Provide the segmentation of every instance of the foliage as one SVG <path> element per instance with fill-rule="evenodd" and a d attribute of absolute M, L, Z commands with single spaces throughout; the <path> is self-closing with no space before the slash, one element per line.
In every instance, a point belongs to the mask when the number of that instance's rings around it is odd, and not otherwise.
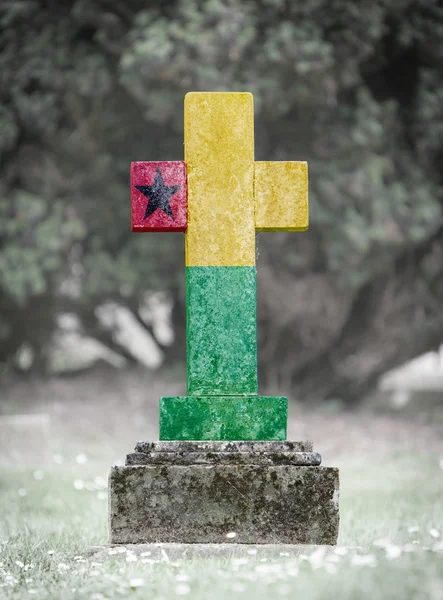
<path fill-rule="evenodd" d="M 143 289 L 169 288 L 178 298 L 183 297 L 182 238 L 173 235 L 139 236 L 130 234 L 128 219 L 128 167 L 131 160 L 182 159 L 182 101 L 187 90 L 248 90 L 254 94 L 256 111 L 256 154 L 258 159 L 307 159 L 310 164 L 311 229 L 309 235 L 268 234 L 259 238 L 261 273 L 273 271 L 265 286 L 274 287 L 276 278 L 299 280 L 318 273 L 339 306 L 349 307 L 358 292 L 377 275 L 393 269 L 396 259 L 433 236 L 443 222 L 440 161 L 443 130 L 442 76 L 443 8 L 424 0 L 364 0 L 358 4 L 344 0 L 312 0 L 303 3 L 286 0 L 155 0 L 46 2 L 39 0 L 5 2 L 0 9 L 0 156 L 1 162 L 0 306 L 7 333 L 21 343 L 26 335 L 15 330 L 6 314 L 19 305 L 23 317 L 31 320 L 34 297 L 47 294 L 61 306 L 67 290 L 75 290 L 76 307 L 90 307 L 107 298 L 136 302 Z M 276 330 L 276 315 L 265 301 L 263 315 Z M 325 327 L 325 313 L 320 310 L 314 318 L 317 335 Z M 4 360 L 17 344 L 7 344 Z M 318 287 L 311 286 L 310 297 L 320 293 Z M 291 325 L 299 328 L 302 311 Z"/>

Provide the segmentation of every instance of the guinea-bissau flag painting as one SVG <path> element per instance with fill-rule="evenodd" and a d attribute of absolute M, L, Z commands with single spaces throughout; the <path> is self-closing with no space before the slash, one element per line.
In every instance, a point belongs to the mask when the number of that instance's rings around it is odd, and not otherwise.
<path fill-rule="evenodd" d="M 258 396 L 257 365 L 255 231 L 302 231 L 308 227 L 307 180 L 306 162 L 254 162 L 253 99 L 250 93 L 201 93 L 188 93 L 185 98 L 185 161 L 155 162 L 133 162 L 131 169 L 132 231 L 185 231 L 186 264 L 187 396 L 162 398 L 160 402 L 160 440 L 286 440 L 287 401 L 285 397 Z"/>

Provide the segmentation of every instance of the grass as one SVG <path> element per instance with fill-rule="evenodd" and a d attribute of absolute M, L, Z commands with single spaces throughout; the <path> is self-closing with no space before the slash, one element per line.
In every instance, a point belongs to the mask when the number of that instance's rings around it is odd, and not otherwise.
<path fill-rule="evenodd" d="M 187 596 L 193 599 L 252 598 L 256 599 L 283 597 L 360 599 L 387 598 L 442 598 L 443 587 L 443 471 L 435 454 L 392 453 L 381 460 L 341 459 L 341 521 L 340 546 L 360 548 L 326 553 L 311 549 L 298 556 L 262 549 L 233 549 L 231 554 L 218 557 L 209 556 L 173 557 L 163 550 L 142 556 L 127 551 L 115 554 L 106 549 L 91 556 L 90 547 L 105 544 L 107 537 L 106 464 L 98 462 L 79 465 L 74 462 L 54 466 L 44 471 L 2 469 L 0 476 L 0 598 L 79 599 L 101 600 L 105 598 L 146 598 L 159 600 Z"/>
<path fill-rule="evenodd" d="M 338 598 L 342 600 L 421 599 L 439 600 L 443 598 L 443 414 L 439 403 L 436 412 L 403 416 L 367 412 L 310 413 L 292 403 L 288 439 L 313 439 L 326 464 L 340 467 L 341 483 L 341 518 L 339 548 L 328 553 L 310 547 L 301 553 L 282 548 L 235 548 L 219 557 L 206 554 L 186 557 L 167 548 L 150 548 L 151 555 L 134 554 L 130 548 L 118 553 L 108 548 L 93 554 L 90 548 L 107 544 L 107 475 L 113 461 L 131 450 L 138 439 L 157 439 L 158 396 L 181 393 L 179 384 L 151 380 L 146 374 L 127 371 L 86 374 L 75 378 L 52 378 L 45 383 L 29 381 L 2 387 L 0 409 L 6 414 L 38 412 L 50 415 L 52 436 L 48 445 L 54 460 L 46 470 L 0 469 L 0 599 L 93 600 L 129 598 L 149 600 L 169 600 L 185 596 L 195 600 L 300 598 L 307 600 Z"/>

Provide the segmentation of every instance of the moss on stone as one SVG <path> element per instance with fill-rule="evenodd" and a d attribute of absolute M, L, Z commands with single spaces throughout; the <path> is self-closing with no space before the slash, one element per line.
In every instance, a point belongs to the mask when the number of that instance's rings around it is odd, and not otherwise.
<path fill-rule="evenodd" d="M 226 533 L 236 531 L 235 543 L 272 543 L 335 544 L 338 533 L 338 470 L 333 468 L 286 466 L 225 465 L 206 466 L 191 466 L 137 467 L 114 467 L 110 480 L 110 509 L 111 543 L 171 542 L 218 543 L 227 542 Z"/>

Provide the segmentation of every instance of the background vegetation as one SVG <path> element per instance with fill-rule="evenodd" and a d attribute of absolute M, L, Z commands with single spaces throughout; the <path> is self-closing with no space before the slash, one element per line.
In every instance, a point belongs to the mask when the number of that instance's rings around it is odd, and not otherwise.
<path fill-rule="evenodd" d="M 177 340 L 167 360 L 184 360 L 183 239 L 179 234 L 131 235 L 129 223 L 128 172 L 130 160 L 181 160 L 183 139 L 183 95 L 190 90 L 245 90 L 254 93 L 256 112 L 256 158 L 309 160 L 311 227 L 306 234 L 262 234 L 258 237 L 260 368 L 261 380 L 290 388 L 298 398 L 338 397 L 351 401 L 368 391 L 383 371 L 438 345 L 443 338 L 443 221 L 442 217 L 443 65 L 443 7 L 433 0 L 308 0 L 125 0 L 2 0 L 0 16 L 0 362 L 11 365 L 19 348 L 28 343 L 35 353 L 34 369 L 43 370 L 59 312 L 75 312 L 91 334 L 116 348 L 118 343 L 100 326 L 94 309 L 108 299 L 122 303 L 137 314 L 144 291 L 166 290 L 171 295 Z"/>

